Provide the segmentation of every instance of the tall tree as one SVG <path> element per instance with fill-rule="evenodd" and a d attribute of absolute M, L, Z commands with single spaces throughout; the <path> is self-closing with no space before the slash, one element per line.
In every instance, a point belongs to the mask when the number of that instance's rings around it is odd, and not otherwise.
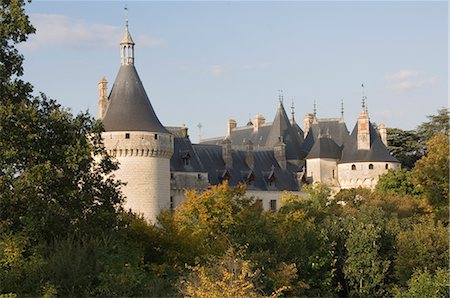
<path fill-rule="evenodd" d="M 448 136 L 450 131 L 450 119 L 449 112 L 448 108 L 444 107 L 438 110 L 437 115 L 430 115 L 426 117 L 430 120 L 419 125 L 417 131 L 419 136 L 422 142 L 425 143 L 436 135 L 439 134 L 443 134 Z"/>
<path fill-rule="evenodd" d="M 423 152 L 423 147 L 420 143 L 420 138 L 418 134 L 412 130 L 404 130 L 396 128 L 387 128 L 387 135 L 388 149 L 394 157 L 395 156 L 401 163 L 403 168 L 411 169 L 414 165 L 417 160 L 422 156 Z"/>
<path fill-rule="evenodd" d="M 449 150 L 448 135 L 440 133 L 431 138 L 427 143 L 427 153 L 420 160 L 416 162 L 415 166 L 412 172 L 411 178 L 417 189 L 423 192 L 427 197 L 431 205 L 437 209 L 448 206 L 449 180 L 449 160 L 450 162 Z"/>
<path fill-rule="evenodd" d="M 32 90 L 31 84 L 23 81 L 19 78 L 23 75 L 23 67 L 22 65 L 24 58 L 17 50 L 16 45 L 27 40 L 29 34 L 35 33 L 35 29 L 31 24 L 28 17 L 25 13 L 24 8 L 25 2 L 22 0 L 1 0 L 0 3 L 0 101 L 22 101 L 28 99 Z"/>

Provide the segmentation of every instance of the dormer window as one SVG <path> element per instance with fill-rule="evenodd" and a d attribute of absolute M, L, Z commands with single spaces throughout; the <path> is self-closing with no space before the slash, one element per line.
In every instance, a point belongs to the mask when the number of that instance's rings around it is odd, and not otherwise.
<path fill-rule="evenodd" d="M 182 152 L 182 153 L 181 157 L 183 161 L 183 165 L 185 166 L 189 166 L 190 165 L 190 161 L 191 157 L 189 152 L 187 150 L 186 152 Z"/>

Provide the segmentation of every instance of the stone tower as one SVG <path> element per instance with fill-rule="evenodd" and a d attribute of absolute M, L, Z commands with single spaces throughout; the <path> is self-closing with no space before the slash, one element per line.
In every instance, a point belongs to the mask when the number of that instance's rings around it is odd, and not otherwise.
<path fill-rule="evenodd" d="M 173 153 L 173 137 L 160 122 L 154 111 L 134 65 L 134 43 L 129 32 L 127 20 L 124 36 L 120 43 L 121 65 L 108 99 L 108 105 L 102 119 L 105 131 L 102 135 L 107 152 L 118 160 L 120 169 L 115 173 L 116 178 L 127 184 L 122 189 L 125 196 L 125 210 L 130 209 L 135 212 L 143 215 L 145 219 L 151 222 L 156 222 L 156 218 L 161 211 L 170 207 L 170 159 Z"/>

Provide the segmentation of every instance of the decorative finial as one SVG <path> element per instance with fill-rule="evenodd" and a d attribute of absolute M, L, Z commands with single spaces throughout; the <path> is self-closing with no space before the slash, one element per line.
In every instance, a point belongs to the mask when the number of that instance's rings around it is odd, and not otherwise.
<path fill-rule="evenodd" d="M 201 130 L 203 126 L 201 123 L 200 124 L 199 122 L 197 126 L 199 130 L 199 136 L 198 134 L 199 139 L 199 143 L 201 141 L 202 137 L 202 131 Z"/>
<path fill-rule="evenodd" d="M 291 112 L 292 116 L 292 121 L 294 121 L 295 109 L 294 102 L 294 98 L 292 98 Z"/>
<path fill-rule="evenodd" d="M 316 102 L 314 99 L 314 105 L 313 112 L 315 118 L 317 114 Z"/>
<path fill-rule="evenodd" d="M 124 8 L 125 16 L 125 24 L 127 28 L 128 26 L 128 8 L 126 4 L 125 4 Z"/>
<path fill-rule="evenodd" d="M 341 99 L 341 116 L 343 119 L 344 115 L 344 101 L 345 100 Z"/>
<path fill-rule="evenodd" d="M 364 87 L 364 86 L 363 82 L 361 85 L 362 91 L 362 109 L 365 113 L 366 109 L 366 102 L 365 104 L 366 99 Z"/>
<path fill-rule="evenodd" d="M 278 89 L 279 96 L 279 100 L 281 106 L 283 103 L 283 90 L 281 89 L 279 91 Z"/>

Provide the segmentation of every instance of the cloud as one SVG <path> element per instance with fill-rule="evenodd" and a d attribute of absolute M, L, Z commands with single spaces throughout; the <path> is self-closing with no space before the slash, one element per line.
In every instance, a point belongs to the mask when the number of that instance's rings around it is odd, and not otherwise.
<path fill-rule="evenodd" d="M 220 76 L 224 74 L 225 72 L 225 68 L 221 65 L 214 65 L 211 67 L 211 71 L 212 75 L 216 76 Z"/>
<path fill-rule="evenodd" d="M 401 92 L 406 92 L 419 89 L 424 87 L 433 85 L 437 83 L 439 78 L 435 77 L 431 77 L 431 78 L 423 80 L 414 80 L 416 81 L 411 80 L 407 80 L 393 83 L 389 85 L 388 86 L 389 89 L 394 91 Z"/>
<path fill-rule="evenodd" d="M 391 81 L 408 79 L 410 78 L 417 77 L 419 73 L 418 71 L 410 70 L 401 70 L 398 72 L 393 74 L 389 74 L 385 76 L 385 80 Z"/>
<path fill-rule="evenodd" d="M 102 47 L 104 48 L 117 47 L 120 40 L 123 34 L 123 28 L 104 24 L 93 23 L 89 23 L 83 20 L 71 18 L 65 15 L 49 14 L 33 14 L 29 16 L 36 29 L 36 34 L 32 35 L 27 43 L 22 46 L 26 49 L 37 49 L 46 48 L 54 46 L 96 48 Z M 133 40 L 140 46 L 145 47 L 157 46 L 163 44 L 162 41 L 148 37 L 144 35 L 136 35 Z"/>

